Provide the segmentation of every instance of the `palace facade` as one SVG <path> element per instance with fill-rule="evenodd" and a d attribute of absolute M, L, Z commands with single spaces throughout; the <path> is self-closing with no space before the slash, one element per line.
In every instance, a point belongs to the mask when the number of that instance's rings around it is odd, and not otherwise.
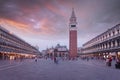
<path fill-rule="evenodd" d="M 120 55 L 120 24 L 118 24 L 116 25 L 110 29 L 109 29 L 101 34 L 92 39 L 84 44 L 83 43 L 83 48 L 82 53 L 85 54 L 90 54 L 99 53 L 99 55 L 104 54 L 104 55 L 109 54 L 115 54 Z"/>
<path fill-rule="evenodd" d="M 0 27 L 0 59 L 13 59 L 23 57 L 32 57 L 37 55 L 35 54 L 39 54 L 39 53 L 38 49 L 37 49 L 26 42 L 15 35 L 11 33 L 7 30 L 1 26 Z"/>

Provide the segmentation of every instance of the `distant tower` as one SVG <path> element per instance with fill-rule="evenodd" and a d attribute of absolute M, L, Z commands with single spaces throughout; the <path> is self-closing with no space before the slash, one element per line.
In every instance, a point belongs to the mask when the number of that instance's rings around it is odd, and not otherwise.
<path fill-rule="evenodd" d="M 72 14 L 70 18 L 69 29 L 69 53 L 70 51 L 69 55 L 71 59 L 72 57 L 72 59 L 76 57 L 77 55 L 77 29 L 76 25 L 77 25 L 75 13 L 73 8 L 72 10 Z"/>

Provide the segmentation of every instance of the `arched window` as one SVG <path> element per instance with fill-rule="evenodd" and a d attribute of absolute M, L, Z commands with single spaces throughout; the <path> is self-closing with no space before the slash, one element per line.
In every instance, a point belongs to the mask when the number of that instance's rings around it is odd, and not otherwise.
<path fill-rule="evenodd" d="M 109 33 L 109 37 L 111 37 L 111 33 Z"/>
<path fill-rule="evenodd" d="M 117 34 L 119 34 L 119 29 L 117 29 Z"/>
<path fill-rule="evenodd" d="M 113 30 L 113 33 L 112 31 L 114 37 L 115 33 Z"/>
<path fill-rule="evenodd" d="M 105 35 L 106 37 L 107 39 L 107 34 Z"/>

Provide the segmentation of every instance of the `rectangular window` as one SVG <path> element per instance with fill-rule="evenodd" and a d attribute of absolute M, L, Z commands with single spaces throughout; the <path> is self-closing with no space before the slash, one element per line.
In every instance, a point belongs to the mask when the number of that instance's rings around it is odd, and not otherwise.
<path fill-rule="evenodd" d="M 76 25 L 71 25 L 71 27 L 76 27 Z"/>

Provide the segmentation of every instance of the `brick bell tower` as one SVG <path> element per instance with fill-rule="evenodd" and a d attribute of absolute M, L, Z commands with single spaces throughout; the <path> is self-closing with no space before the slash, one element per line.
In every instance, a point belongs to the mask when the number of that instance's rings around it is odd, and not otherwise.
<path fill-rule="evenodd" d="M 72 14 L 70 18 L 69 29 L 69 55 L 70 59 L 75 59 L 73 58 L 77 57 L 77 29 L 76 25 L 77 25 L 75 13 L 73 8 L 72 10 Z"/>

